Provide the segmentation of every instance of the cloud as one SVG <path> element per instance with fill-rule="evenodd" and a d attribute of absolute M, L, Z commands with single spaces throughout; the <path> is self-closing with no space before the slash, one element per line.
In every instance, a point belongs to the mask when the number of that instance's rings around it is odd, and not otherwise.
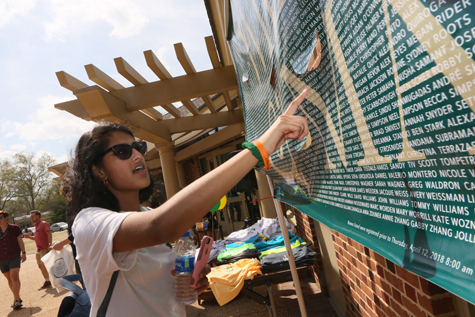
<path fill-rule="evenodd" d="M 109 36 L 121 39 L 140 34 L 141 30 L 149 21 L 145 13 L 150 7 L 143 7 L 140 1 L 126 0 L 83 0 L 79 1 L 63 0 L 50 0 L 53 19 L 44 23 L 46 41 L 55 39 L 64 40 L 63 37 L 83 32 L 90 28 L 90 26 L 99 22 L 104 22 L 111 26 L 112 30 L 109 34 Z"/>
<path fill-rule="evenodd" d="M 39 99 L 40 107 L 36 113 L 32 114 L 22 121 L 7 121 L 2 124 L 2 130 L 5 138 L 16 137 L 30 142 L 50 140 L 57 140 L 64 141 L 70 138 L 77 138 L 86 131 L 90 130 L 94 126 L 94 122 L 88 122 L 63 111 L 54 108 L 54 104 L 69 100 L 70 97 L 61 98 L 53 96 L 46 96 Z"/>
<path fill-rule="evenodd" d="M 11 150 L 18 151 L 23 151 L 27 150 L 27 145 L 25 144 L 14 144 L 10 146 Z"/>
<path fill-rule="evenodd" d="M 8 159 L 9 160 L 17 153 L 19 152 L 13 151 L 8 150 L 6 151 L 0 151 L 0 160 Z"/>
<path fill-rule="evenodd" d="M 24 0 L 20 1 L 16 0 L 2 0 L 0 3 L 0 28 L 2 28 L 19 15 L 24 16 L 34 8 L 36 4 L 36 0 Z"/>
<path fill-rule="evenodd" d="M 66 155 L 57 156 L 53 153 L 48 151 L 45 151 L 41 150 L 37 152 L 25 151 L 24 150 L 18 151 L 13 151 L 7 150 L 9 151 L 0 151 L 0 160 L 7 160 L 12 161 L 15 154 L 18 154 L 19 152 L 28 153 L 32 153 L 34 154 L 34 158 L 36 159 L 40 158 L 43 154 L 46 154 L 50 156 L 55 160 L 55 164 L 66 162 L 70 159 L 70 157 Z M 53 177 L 56 177 L 56 175 L 52 174 Z"/>

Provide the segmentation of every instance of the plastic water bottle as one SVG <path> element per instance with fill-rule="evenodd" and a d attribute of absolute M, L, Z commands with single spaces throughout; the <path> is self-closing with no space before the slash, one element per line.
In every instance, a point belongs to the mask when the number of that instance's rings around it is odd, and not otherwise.
<path fill-rule="evenodd" d="M 190 233 L 187 232 L 178 240 L 175 246 L 176 258 L 175 265 L 176 277 L 175 275 L 176 298 L 179 303 L 183 305 L 189 305 L 197 301 L 197 296 L 191 284 L 192 274 L 194 268 L 196 248 L 193 241 L 190 237 Z"/>

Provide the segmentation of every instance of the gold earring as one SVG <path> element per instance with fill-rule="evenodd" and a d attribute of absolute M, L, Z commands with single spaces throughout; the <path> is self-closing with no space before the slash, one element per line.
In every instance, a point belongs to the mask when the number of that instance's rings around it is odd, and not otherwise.
<path fill-rule="evenodd" d="M 103 180 L 103 183 L 106 188 L 107 188 L 109 184 L 108 183 L 107 179 Z"/>

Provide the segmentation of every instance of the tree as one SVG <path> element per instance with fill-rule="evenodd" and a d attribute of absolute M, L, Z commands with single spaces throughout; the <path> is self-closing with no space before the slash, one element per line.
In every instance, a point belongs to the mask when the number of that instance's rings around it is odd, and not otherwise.
<path fill-rule="evenodd" d="M 47 168 L 55 164 L 54 158 L 47 154 L 43 154 L 40 158 L 35 158 L 34 154 L 30 153 L 16 153 L 13 158 L 13 164 L 15 168 L 14 178 L 13 176 L 15 191 L 15 197 L 24 201 L 30 210 L 39 209 L 51 198 L 54 191 L 52 191 L 52 186 L 54 186 L 51 173 Z"/>
<path fill-rule="evenodd" d="M 29 213 L 28 215 L 29 210 L 24 201 L 19 199 L 13 198 L 7 202 L 4 209 L 8 211 L 10 216 L 9 215 L 10 220 L 8 220 L 12 223 L 20 225 L 21 228 L 32 225 L 31 224 L 29 218 Z M 27 218 L 19 222 L 16 221 L 15 218 L 21 216 L 25 216 L 25 214 Z"/>
<path fill-rule="evenodd" d="M 60 193 L 60 185 L 57 183 L 53 187 L 55 193 L 51 199 L 45 204 L 44 209 L 50 212 L 48 216 L 48 221 L 49 219 L 50 224 L 58 222 L 66 222 L 66 211 L 69 201 L 64 197 Z"/>
<path fill-rule="evenodd" d="M 14 178 L 15 170 L 11 162 L 7 160 L 2 160 L 0 163 L 0 210 L 4 210 L 7 203 L 15 197 L 15 191 L 14 182 L 15 184 Z"/>

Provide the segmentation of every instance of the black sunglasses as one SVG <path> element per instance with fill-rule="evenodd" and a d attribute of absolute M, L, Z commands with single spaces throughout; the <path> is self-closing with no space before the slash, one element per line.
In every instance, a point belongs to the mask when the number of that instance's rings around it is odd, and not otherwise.
<path fill-rule="evenodd" d="M 112 146 L 104 152 L 103 156 L 109 152 L 110 151 L 112 151 L 118 158 L 122 160 L 126 160 L 130 158 L 132 156 L 133 150 L 134 149 L 136 149 L 140 154 L 145 155 L 147 151 L 147 143 L 144 141 L 140 141 L 138 142 L 133 142 L 132 145 L 126 144 L 119 144 Z"/>

